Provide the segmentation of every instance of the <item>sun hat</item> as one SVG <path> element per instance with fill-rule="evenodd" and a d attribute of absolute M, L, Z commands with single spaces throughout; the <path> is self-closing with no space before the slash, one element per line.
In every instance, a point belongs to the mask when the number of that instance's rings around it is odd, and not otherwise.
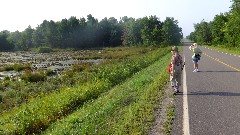
<path fill-rule="evenodd" d="M 193 43 L 193 46 L 197 46 L 197 43 Z"/>
<path fill-rule="evenodd" d="M 178 51 L 178 47 L 177 46 L 173 46 L 171 49 L 171 51 L 179 52 Z"/>

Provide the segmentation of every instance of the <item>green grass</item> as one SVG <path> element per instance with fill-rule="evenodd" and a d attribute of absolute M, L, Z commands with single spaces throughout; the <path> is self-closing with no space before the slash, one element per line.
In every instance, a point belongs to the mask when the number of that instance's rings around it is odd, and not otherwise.
<path fill-rule="evenodd" d="M 41 134 L 52 134 L 56 135 L 65 134 L 145 134 L 149 133 L 150 128 L 153 126 L 156 106 L 159 99 L 163 98 L 164 90 L 162 89 L 166 84 L 168 77 L 168 73 L 166 72 L 166 68 L 172 55 L 168 54 L 152 65 L 136 74 L 132 77 L 127 80 L 122 84 L 116 86 L 109 91 L 103 94 L 97 99 L 87 103 L 82 107 L 77 110 L 77 111 L 61 120 L 54 123 L 44 132 Z"/>
<path fill-rule="evenodd" d="M 233 54 L 240 56 L 240 48 L 228 48 L 222 47 L 219 45 L 213 45 L 215 46 L 211 45 L 213 46 L 203 45 L 208 47 L 219 51 L 228 53 Z"/>
<path fill-rule="evenodd" d="M 30 72 L 23 71 L 26 73 L 20 77 L 23 81 L 19 81 L 16 79 L 9 81 L 11 79 L 8 77 L 6 77 L 2 84 L 0 82 L 0 114 L 10 110 L 14 107 L 19 106 L 23 103 L 28 102 L 29 99 L 35 98 L 44 94 L 48 94 L 54 92 L 59 91 L 60 88 L 71 87 L 78 85 L 82 83 L 90 80 L 98 75 L 104 77 L 96 73 L 104 67 L 109 67 L 109 69 L 106 68 L 105 72 L 100 72 L 105 73 L 105 77 L 109 72 L 110 73 L 112 65 L 120 65 L 125 59 L 125 63 L 134 64 L 136 59 L 139 59 L 133 57 L 143 57 L 153 52 L 159 48 L 147 47 L 114 47 L 110 48 L 104 48 L 96 50 L 95 49 L 91 50 L 81 50 L 77 51 L 65 50 L 60 50 L 63 51 L 71 56 L 72 53 L 74 59 L 93 59 L 93 57 L 97 57 L 104 60 L 97 65 L 88 63 L 82 63 L 73 66 L 73 70 L 65 71 L 61 73 L 61 77 L 46 77 L 54 73 L 48 70 L 46 74 L 40 71 L 41 75 L 37 74 L 31 74 L 31 70 L 27 70 Z M 16 65 L 16 64 L 12 66 L 8 66 L 0 68 L 1 71 L 10 70 L 14 70 L 19 71 L 24 69 L 25 70 L 30 68 L 30 65 Z M 139 70 L 139 67 L 136 67 L 132 70 Z M 117 77 L 121 77 L 124 74 L 121 74 Z M 116 83 L 119 78 L 115 79 Z M 60 56 L 62 54 L 58 52 Z M 28 82 L 32 80 L 34 82 Z M 52 56 L 47 56 L 50 58 Z M 58 57 L 61 59 L 61 56 Z"/>
<path fill-rule="evenodd" d="M 0 117 L 0 133 L 7 134 L 29 134 L 38 132 L 46 128 L 53 122 L 64 117 L 75 110 L 77 106 L 83 105 L 86 101 L 95 99 L 102 93 L 108 91 L 111 87 L 124 81 L 124 78 L 127 78 L 138 71 L 154 62 L 167 53 L 167 48 L 163 49 L 160 49 L 150 53 L 145 57 L 141 57 L 135 60 L 128 60 L 124 63 L 114 64 L 114 66 L 107 67 L 103 70 L 99 70 L 96 75 L 97 79 L 91 81 L 83 84 L 83 85 L 70 88 L 64 88 L 61 90 L 47 95 L 43 95 L 35 99 L 30 100 L 27 104 L 23 104 L 23 105 L 19 107 L 15 107 L 11 112 L 5 113 Z"/>
<path fill-rule="evenodd" d="M 175 106 L 173 104 L 169 104 L 166 108 L 166 110 L 167 120 L 163 123 L 164 131 L 166 135 L 170 135 L 172 128 L 173 121 L 175 117 Z"/>

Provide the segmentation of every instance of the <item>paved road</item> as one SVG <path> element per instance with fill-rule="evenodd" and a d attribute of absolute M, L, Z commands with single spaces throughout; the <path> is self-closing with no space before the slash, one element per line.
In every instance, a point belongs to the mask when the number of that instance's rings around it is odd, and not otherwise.
<path fill-rule="evenodd" d="M 191 61 L 192 52 L 188 48 L 191 43 L 185 43 L 185 45 L 183 48 L 183 56 L 185 57 L 186 67 L 185 65 L 186 73 L 186 78 L 188 105 L 189 123 L 190 135 L 240 135 L 240 57 L 220 52 L 203 47 L 198 47 L 204 52 L 199 63 L 199 68 L 200 72 L 193 73 L 193 65 Z M 178 94 L 176 100 L 177 100 L 176 105 L 176 118 L 174 122 L 173 128 L 172 135 L 179 135 L 183 134 L 183 113 L 182 102 L 183 94 Z"/>

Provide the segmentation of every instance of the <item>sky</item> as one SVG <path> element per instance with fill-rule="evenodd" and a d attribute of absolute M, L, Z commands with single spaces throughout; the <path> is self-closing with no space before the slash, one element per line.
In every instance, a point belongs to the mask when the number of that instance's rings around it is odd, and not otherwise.
<path fill-rule="evenodd" d="M 178 26 L 182 28 L 183 34 L 184 37 L 188 35 L 194 31 L 194 24 L 200 23 L 203 19 L 208 22 L 212 21 L 217 14 L 229 12 L 232 4 L 231 0 L 5 0 L 1 1 L 0 16 L 0 31 L 7 30 L 13 32 L 17 30 L 21 32 L 26 29 L 29 25 L 33 28 L 35 28 L 43 22 L 43 20 L 52 20 L 56 22 L 66 18 L 69 19 L 72 15 L 79 19 L 83 17 L 86 18 L 90 14 L 99 21 L 106 17 L 108 18 L 113 17 L 119 21 L 122 16 L 132 17 L 136 19 L 150 16 L 155 14 L 162 22 L 168 17 L 172 17 L 179 22 Z"/>

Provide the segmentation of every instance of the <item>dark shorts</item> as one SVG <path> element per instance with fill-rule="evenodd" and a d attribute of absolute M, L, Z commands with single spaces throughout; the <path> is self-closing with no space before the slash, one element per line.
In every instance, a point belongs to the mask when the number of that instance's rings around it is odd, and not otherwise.
<path fill-rule="evenodd" d="M 194 58 L 192 58 L 193 63 L 194 62 L 198 62 L 198 59 Z"/>

